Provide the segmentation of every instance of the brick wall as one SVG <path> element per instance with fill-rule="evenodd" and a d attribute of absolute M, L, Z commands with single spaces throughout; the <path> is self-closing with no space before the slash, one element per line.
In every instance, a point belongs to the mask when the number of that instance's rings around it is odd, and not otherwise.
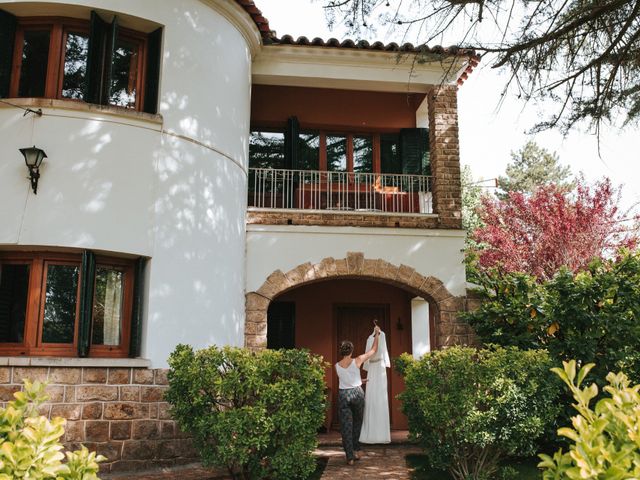
<path fill-rule="evenodd" d="M 434 211 L 439 215 L 440 225 L 444 228 L 462 228 L 461 219 L 461 194 L 457 104 L 457 86 L 453 85 L 433 86 L 428 93 L 430 152 L 430 157 L 432 172 L 434 178 L 433 191 L 433 197 Z"/>
<path fill-rule="evenodd" d="M 248 210 L 247 215 L 247 224 L 284 225 L 304 225 L 337 226 L 377 227 L 400 228 L 440 228 L 438 217 L 434 215 L 428 216 L 395 215 L 391 214 L 370 214 L 323 212 L 270 210 Z"/>
<path fill-rule="evenodd" d="M 101 465 L 101 472 L 138 470 L 191 463 L 197 460 L 197 456 L 187 435 L 181 432 L 169 414 L 168 404 L 162 400 L 167 387 L 167 370 L 154 370 L 143 368 L 47 367 L 34 367 L 2 366 L 0 370 L 0 402 L 4 402 L 13 399 L 13 393 L 21 388 L 23 378 L 50 382 L 46 390 L 51 399 L 43 407 L 41 413 L 50 417 L 60 416 L 68 420 L 63 441 L 68 448 L 77 449 L 81 443 L 107 457 L 108 461 Z"/>

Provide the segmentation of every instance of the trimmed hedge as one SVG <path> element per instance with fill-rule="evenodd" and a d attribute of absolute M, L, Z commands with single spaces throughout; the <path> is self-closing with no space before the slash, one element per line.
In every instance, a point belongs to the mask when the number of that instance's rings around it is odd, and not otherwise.
<path fill-rule="evenodd" d="M 547 352 L 496 347 L 482 350 L 465 347 L 454 347 L 432 352 L 417 361 L 405 353 L 397 362 L 397 367 L 405 378 L 406 388 L 400 396 L 403 412 L 408 416 L 410 436 L 423 447 L 426 458 L 432 468 L 449 471 L 454 479 L 463 480 L 497 479 L 500 461 L 507 455 L 532 455 L 537 451 L 539 439 L 552 428 L 559 409 L 557 402 L 561 384 L 548 374 L 552 364 Z"/>
<path fill-rule="evenodd" d="M 184 431 L 190 433 L 205 465 L 226 468 L 234 479 L 282 479 L 305 478 L 315 470 L 315 460 L 312 454 L 317 445 L 317 430 L 323 423 L 326 404 L 324 378 L 325 365 L 321 357 L 299 350 L 266 350 L 256 353 L 245 349 L 229 347 L 212 347 L 197 351 L 186 345 L 179 345 L 170 356 L 169 388 L 165 398 L 171 405 L 171 412 Z"/>

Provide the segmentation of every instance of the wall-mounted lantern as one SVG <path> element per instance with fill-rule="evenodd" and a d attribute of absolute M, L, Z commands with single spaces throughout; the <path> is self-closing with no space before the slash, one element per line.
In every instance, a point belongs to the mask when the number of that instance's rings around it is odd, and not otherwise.
<path fill-rule="evenodd" d="M 39 177 L 40 177 L 39 168 L 44 158 L 47 158 L 46 153 L 41 149 L 34 146 L 33 147 L 21 148 L 20 151 L 24 157 L 26 165 L 29 171 L 29 177 L 34 194 L 37 194 L 37 188 Z"/>

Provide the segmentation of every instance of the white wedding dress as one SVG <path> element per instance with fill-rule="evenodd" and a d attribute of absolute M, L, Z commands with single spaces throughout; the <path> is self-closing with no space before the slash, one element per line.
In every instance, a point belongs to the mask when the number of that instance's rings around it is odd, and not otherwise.
<path fill-rule="evenodd" d="M 387 377 L 386 369 L 391 367 L 386 342 L 385 334 L 381 332 L 377 352 L 372 358 L 364 363 L 363 367 L 368 373 L 367 377 L 363 423 L 359 442 L 368 444 L 390 443 L 390 426 L 388 402 Z M 373 333 L 367 340 L 365 351 L 369 351 L 372 347 L 374 340 Z"/>

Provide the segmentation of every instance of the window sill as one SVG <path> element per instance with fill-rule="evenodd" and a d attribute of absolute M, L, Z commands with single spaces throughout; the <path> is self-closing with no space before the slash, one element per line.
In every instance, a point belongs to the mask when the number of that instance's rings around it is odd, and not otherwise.
<path fill-rule="evenodd" d="M 8 98 L 1 101 L 0 108 L 10 108 L 14 107 L 36 109 L 44 109 L 48 108 L 72 111 L 105 115 L 156 124 L 161 126 L 163 122 L 163 116 L 159 114 L 152 114 L 129 109 L 122 107 L 92 104 L 82 101 L 58 99 L 38 98 Z"/>
<path fill-rule="evenodd" d="M 136 368 L 149 368 L 151 364 L 150 360 L 142 358 L 73 358 L 51 357 L 34 357 L 0 356 L 0 366 L 37 367 L 113 367 Z"/>

